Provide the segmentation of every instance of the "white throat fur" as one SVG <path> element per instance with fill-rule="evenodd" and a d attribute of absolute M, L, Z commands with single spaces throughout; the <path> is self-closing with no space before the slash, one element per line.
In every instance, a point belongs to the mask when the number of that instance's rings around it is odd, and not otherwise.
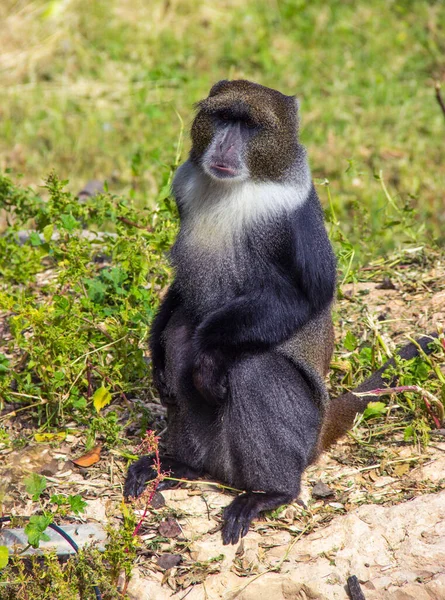
<path fill-rule="evenodd" d="M 211 245 L 231 242 L 250 226 L 286 212 L 291 212 L 300 206 L 307 200 L 311 186 L 311 178 L 308 166 L 298 181 L 286 183 L 243 181 L 216 181 L 200 171 L 188 161 L 178 169 L 172 186 L 182 213 L 182 225 L 193 243 Z"/>

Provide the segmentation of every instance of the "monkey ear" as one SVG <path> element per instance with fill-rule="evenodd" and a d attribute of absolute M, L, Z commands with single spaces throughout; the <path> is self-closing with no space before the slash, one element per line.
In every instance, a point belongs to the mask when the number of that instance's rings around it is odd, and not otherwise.
<path fill-rule="evenodd" d="M 296 96 L 289 96 L 294 106 L 295 111 L 298 113 L 300 108 L 300 103 Z"/>
<path fill-rule="evenodd" d="M 209 97 L 211 97 L 217 95 L 226 84 L 229 83 L 229 80 L 220 80 L 220 81 L 213 85 L 209 93 Z"/>

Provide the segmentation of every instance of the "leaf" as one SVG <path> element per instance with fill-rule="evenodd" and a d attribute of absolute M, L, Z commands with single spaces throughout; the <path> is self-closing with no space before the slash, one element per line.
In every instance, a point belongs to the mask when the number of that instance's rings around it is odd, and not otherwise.
<path fill-rule="evenodd" d="M 54 230 L 54 226 L 53 224 L 49 224 L 43 228 L 43 236 L 46 243 L 48 243 L 51 241 Z"/>
<path fill-rule="evenodd" d="M 408 441 L 414 438 L 415 434 L 415 430 L 413 426 L 411 425 L 409 425 L 405 428 L 404 433 L 404 441 Z"/>
<path fill-rule="evenodd" d="M 356 348 L 358 344 L 357 338 L 349 331 L 348 331 L 345 337 L 344 342 L 344 347 L 349 351 L 354 351 Z"/>
<path fill-rule="evenodd" d="M 29 240 L 32 246 L 40 246 L 42 243 L 41 239 L 38 233 L 36 232 L 32 232 L 29 237 Z"/>
<path fill-rule="evenodd" d="M 90 300 L 94 302 L 99 303 L 104 299 L 107 289 L 106 285 L 101 281 L 97 278 L 92 279 L 85 279 L 84 283 L 87 289 L 87 293 Z"/>
<path fill-rule="evenodd" d="M 403 463 L 396 465 L 394 468 L 394 473 L 397 477 L 401 477 L 408 473 L 410 469 L 410 467 L 408 463 Z"/>
<path fill-rule="evenodd" d="M 34 515 L 29 518 L 29 521 L 24 530 L 28 538 L 28 542 L 33 548 L 38 548 L 40 541 L 49 541 L 50 537 L 45 533 L 44 533 L 48 526 L 52 521 L 52 517 L 47 515 Z"/>
<path fill-rule="evenodd" d="M 101 446 L 97 445 L 88 452 L 76 459 L 72 460 L 73 463 L 80 467 L 89 467 L 95 464 L 100 460 Z"/>
<path fill-rule="evenodd" d="M 161 522 L 158 529 L 160 535 L 164 537 L 171 538 L 175 538 L 179 536 L 182 532 L 181 528 L 175 519 L 170 517 Z"/>
<path fill-rule="evenodd" d="M 60 506 L 66 503 L 66 498 L 64 495 L 60 494 L 53 494 L 50 498 L 50 502 L 58 505 L 59 506 Z"/>
<path fill-rule="evenodd" d="M 383 415 L 386 413 L 387 407 L 385 403 L 381 402 L 370 402 L 367 407 L 363 413 L 363 417 L 365 420 L 371 418 Z"/>
<path fill-rule="evenodd" d="M 68 502 L 73 513 L 77 515 L 84 512 L 87 505 L 87 502 L 83 500 L 81 496 L 79 495 L 71 495 L 69 496 L 68 497 Z"/>
<path fill-rule="evenodd" d="M 369 347 L 365 346 L 360 350 L 359 355 L 360 363 L 364 365 L 366 365 L 370 363 L 372 359 L 372 349 Z"/>
<path fill-rule="evenodd" d="M 66 436 L 66 432 L 62 431 L 63 432 L 45 433 L 36 433 L 34 434 L 34 438 L 36 442 L 41 443 L 53 441 L 61 441 L 65 440 Z"/>
<path fill-rule="evenodd" d="M 37 501 L 40 497 L 43 491 L 46 489 L 47 485 L 46 478 L 43 476 L 36 473 L 31 473 L 24 481 L 26 490 L 28 494 L 32 496 L 32 501 Z"/>
<path fill-rule="evenodd" d="M 9 361 L 7 358 L 4 354 L 0 353 L 0 374 L 8 372 L 9 368 L 8 369 Z"/>
<path fill-rule="evenodd" d="M 74 398 L 72 401 L 72 406 L 76 409 L 80 410 L 85 408 L 87 406 L 87 402 L 85 398 L 81 397 L 82 398 Z"/>
<path fill-rule="evenodd" d="M 168 570 L 175 567 L 179 565 L 182 559 L 181 555 L 177 554 L 171 554 L 168 553 L 160 555 L 157 559 L 157 563 L 160 568 L 164 570 Z"/>
<path fill-rule="evenodd" d="M 74 218 L 72 214 L 61 214 L 60 217 L 61 222 L 63 229 L 64 229 L 69 232 L 73 231 L 75 228 L 79 226 L 79 225 L 78 221 Z"/>
<path fill-rule="evenodd" d="M 0 545 L 0 569 L 2 569 L 6 567 L 8 563 L 9 557 L 9 551 L 7 547 L 2 545 L 1 547 Z"/>
<path fill-rule="evenodd" d="M 111 394 L 107 388 L 103 386 L 99 387 L 94 393 L 93 398 L 93 404 L 98 414 L 107 404 L 109 404 L 112 398 Z"/>

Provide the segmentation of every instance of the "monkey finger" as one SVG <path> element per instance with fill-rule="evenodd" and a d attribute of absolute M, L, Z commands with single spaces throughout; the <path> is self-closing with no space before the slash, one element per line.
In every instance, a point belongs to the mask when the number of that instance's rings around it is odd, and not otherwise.
<path fill-rule="evenodd" d="M 223 545 L 228 545 L 237 543 L 240 537 L 241 530 L 244 529 L 242 524 L 239 519 L 236 515 L 231 515 L 225 522 L 223 526 L 222 531 Z"/>
<path fill-rule="evenodd" d="M 248 494 L 237 497 L 224 511 L 223 516 L 224 520 L 223 533 L 222 531 L 224 545 L 235 544 L 238 542 L 240 537 L 244 537 L 249 530 L 251 522 L 258 514 L 255 500 Z"/>
<path fill-rule="evenodd" d="M 156 477 L 156 472 L 153 467 L 153 457 L 146 455 L 137 460 L 136 462 L 131 465 L 128 471 L 124 487 L 124 497 L 127 498 L 131 497 L 136 498 L 142 494 L 148 482 Z"/>

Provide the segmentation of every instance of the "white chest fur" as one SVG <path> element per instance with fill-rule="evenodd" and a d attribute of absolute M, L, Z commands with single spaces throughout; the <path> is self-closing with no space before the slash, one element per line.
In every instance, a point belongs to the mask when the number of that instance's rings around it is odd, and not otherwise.
<path fill-rule="evenodd" d="M 230 244 L 244 231 L 252 225 L 280 214 L 294 210 L 306 201 L 311 187 L 311 179 L 309 169 L 301 175 L 300 181 L 289 183 L 242 181 L 215 181 L 200 171 L 188 161 L 178 169 L 175 178 L 173 188 L 182 212 L 182 225 L 186 231 L 188 241 L 194 245 L 212 247 Z"/>

